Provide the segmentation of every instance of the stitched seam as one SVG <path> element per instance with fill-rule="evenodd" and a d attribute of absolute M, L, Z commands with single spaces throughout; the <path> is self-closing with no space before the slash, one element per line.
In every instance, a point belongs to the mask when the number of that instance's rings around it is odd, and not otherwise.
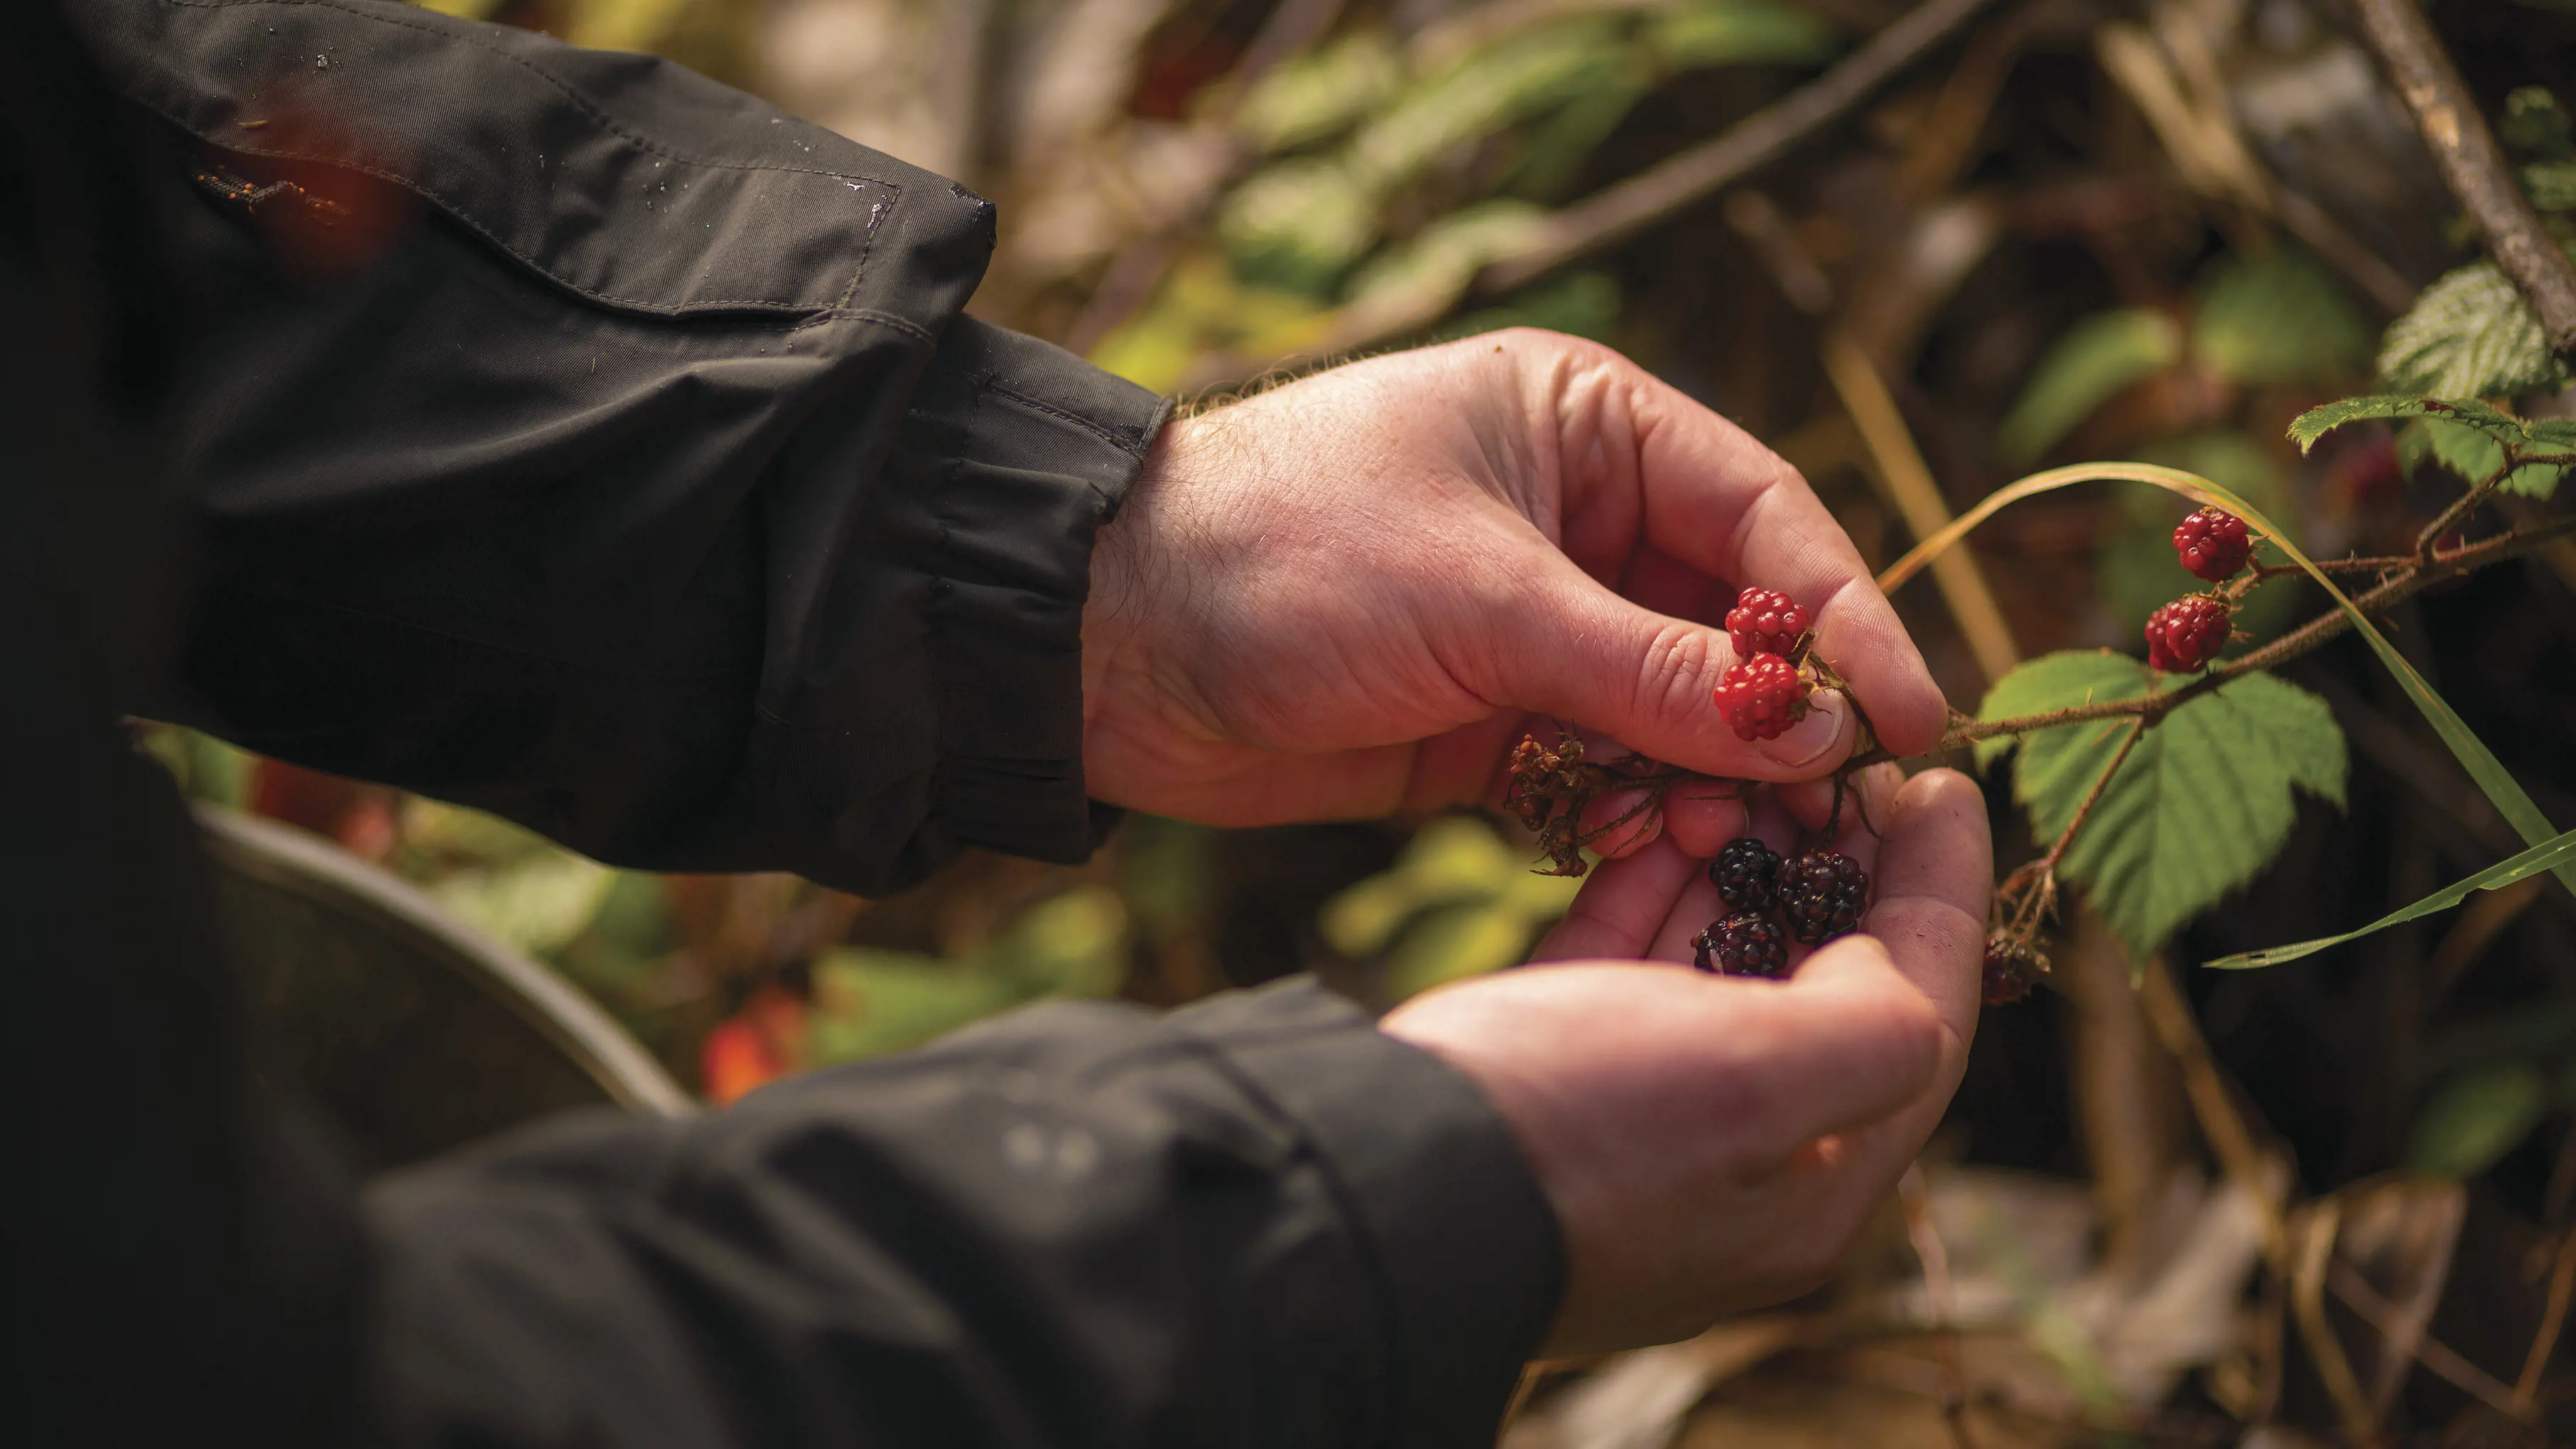
<path fill-rule="evenodd" d="M 1024 406 L 1075 425 L 1131 457 L 1142 459 L 1145 449 L 1096 422 L 1061 407 L 1019 392 L 996 380 L 987 378 L 986 382 L 990 390 Z"/>
<path fill-rule="evenodd" d="M 932 647 L 933 697 L 944 716 L 952 693 L 947 671 L 943 665 L 945 635 L 950 631 L 949 604 L 954 597 L 953 564 L 954 524 L 950 509 L 965 472 L 966 453 L 975 435 L 975 425 L 987 393 L 987 378 L 972 380 L 971 400 L 944 477 L 944 483 L 934 514 L 937 521 L 937 538 L 932 556 L 935 562 L 926 607 L 928 629 L 924 632 Z M 948 726 L 954 722 L 944 718 L 933 723 L 932 818 L 946 828 L 944 804 L 952 781 L 948 770 L 954 753 L 947 747 Z"/>
<path fill-rule="evenodd" d="M 377 178 L 421 196 L 497 248 L 573 292 L 606 304 L 671 315 L 699 310 L 756 308 L 792 312 L 838 311 L 859 288 L 878 231 L 904 194 L 903 185 L 863 174 L 759 162 L 718 161 L 684 155 L 629 131 L 566 82 L 531 62 L 470 33 L 462 35 L 409 21 L 357 11 L 329 0 L 161 0 L 175 8 L 244 8 L 251 5 L 293 4 L 335 10 L 367 22 L 416 31 L 443 40 L 460 40 L 528 71 L 555 89 L 603 130 L 647 154 L 706 169 L 815 175 L 879 186 L 893 193 L 892 200 L 872 214 L 854 274 L 831 304 L 774 299 L 714 299 L 678 304 L 649 302 L 590 289 L 548 268 L 539 259 L 495 234 L 457 202 L 417 180 L 356 161 L 298 150 L 242 144 L 210 136 L 160 105 L 151 107 L 166 120 L 211 146 L 245 155 L 315 162 Z"/>

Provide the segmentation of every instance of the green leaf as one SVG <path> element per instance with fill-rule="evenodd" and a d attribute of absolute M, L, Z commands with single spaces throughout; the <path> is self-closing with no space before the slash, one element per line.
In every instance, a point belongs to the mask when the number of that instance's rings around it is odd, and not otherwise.
<path fill-rule="evenodd" d="M 2116 479 L 2149 483 L 2207 505 L 2221 507 L 2244 519 L 2253 531 L 2289 557 L 2334 602 L 2488 798 L 2527 844 L 2540 845 L 2558 833 L 2528 794 L 2487 747 L 2375 625 L 2262 508 L 2210 480 L 2175 469 L 2144 463 L 2099 461 L 2046 470 L 2005 485 L 1924 539 L 1876 577 L 1882 592 L 1892 592 L 1995 513 L 2015 502 L 2091 481 Z M 2576 894 L 2576 863 L 2563 863 L 2553 872 L 2562 885 Z"/>
<path fill-rule="evenodd" d="M 2456 906 L 2474 892 L 2499 888 L 2556 868 L 2576 857 L 2576 831 L 2569 831 L 2522 852 L 2367 925 L 2350 932 L 2221 958 L 2206 963 L 2211 969 L 2247 969 L 2265 967 L 2300 958 Z"/>
<path fill-rule="evenodd" d="M 1409 928 L 1387 962 L 1387 992 L 1391 999 L 1400 1000 L 1439 985 L 1496 970 L 1517 963 L 1529 948 L 1536 926 L 1520 913 L 1494 904 L 1461 904 L 1433 911 Z"/>
<path fill-rule="evenodd" d="M 2567 383 L 2570 373 L 2546 346 L 2539 323 L 2513 285 L 2492 262 L 2481 261 L 2450 272 L 2425 289 L 2408 312 L 2391 324 L 2383 340 L 2377 368 L 2390 389 L 2452 399 L 2507 396 Z"/>
<path fill-rule="evenodd" d="M 2416 419 L 2398 432 L 2396 439 L 2400 467 L 2410 474 L 2428 461 L 2471 483 L 2482 482 L 2504 464 L 2504 448 L 2489 432 L 2431 417 Z M 2532 463 L 2518 467 L 2500 486 L 2504 491 L 2543 500 L 2553 495 L 2565 469 L 2563 465 Z"/>
<path fill-rule="evenodd" d="M 2528 442 L 2531 436 L 2520 421 L 2482 403 L 2467 399 L 2450 399 L 2385 394 L 2349 398 L 2311 409 L 2294 420 L 2287 433 L 2305 454 L 2329 431 L 2353 422 L 2431 417 L 2442 419 L 2518 445 Z"/>
<path fill-rule="evenodd" d="M 2484 1171 L 2522 1142 L 2541 1119 L 2547 1106 L 2547 1084 L 2542 1071 L 2528 1063 L 2504 1063 L 2476 1070 L 2452 1079 L 2422 1108 L 2410 1136 L 2407 1158 L 2410 1170 L 2434 1176 L 2468 1177 Z"/>
<path fill-rule="evenodd" d="M 2140 737 L 2110 781 L 2061 866 L 2066 876 L 2080 884 L 2140 962 L 2179 927 L 2258 874 L 2278 852 L 2296 819 L 2294 786 L 2342 807 L 2347 758 L 2341 733 L 2323 700 L 2272 676 L 2254 672 L 2181 706 Z M 2133 722 L 2119 718 L 2055 727 L 2020 740 L 2014 788 L 2041 840 L 2060 836 L 2128 736 Z M 2164 677 L 2121 655 L 2074 652 L 2047 656 L 2016 669 L 1990 691 L 1979 717 L 1999 718 L 2144 695 L 2166 683 Z"/>
<path fill-rule="evenodd" d="M 1597 16 L 1534 28 L 1471 56 L 1418 86 L 1355 135 L 1349 153 L 1350 168 L 1376 194 L 1386 194 L 1458 148 L 1613 83 L 1633 64 L 1632 49 L 1615 25 Z"/>
<path fill-rule="evenodd" d="M 1235 115 L 1235 124 L 1256 148 L 1274 152 L 1296 148 L 1342 133 L 1383 107 L 1403 85 L 1403 66 L 1398 48 L 1384 29 L 1369 28 L 1277 66 L 1248 92 Z"/>
<path fill-rule="evenodd" d="M 1225 201 L 1215 227 L 1245 281 L 1319 295 L 1329 292 L 1377 240 L 1380 225 L 1376 197 L 1339 162 L 1319 159 L 1293 159 L 1272 166 L 1246 180 Z"/>
<path fill-rule="evenodd" d="M 1756 0 L 1706 0 L 1702 3 L 1680 5 L 1657 15 L 1648 33 L 1648 44 L 1665 68 L 1675 71 L 1729 64 L 1813 64 L 1832 57 L 1839 45 L 1832 27 L 1810 10 Z"/>
<path fill-rule="evenodd" d="M 2214 268 L 2193 320 L 2193 351 L 2219 376 L 2248 385 L 2294 385 L 2324 383 L 2357 372 L 2368 360 L 2372 337 L 2360 314 L 2328 271 L 2305 254 L 2282 248 L 2263 258 L 2232 257 Z"/>
<path fill-rule="evenodd" d="M 2182 329 L 2169 315 L 2152 309 L 2134 309 L 2094 315 L 2076 323 L 2045 355 L 1999 430 L 1998 441 L 2004 455 L 2022 463 L 2039 457 L 2114 396 L 2177 363 L 2183 355 Z"/>
<path fill-rule="evenodd" d="M 2556 161 L 2535 164 L 2521 169 L 2520 177 L 2536 208 L 2544 211 L 2557 212 L 2576 210 L 2576 161 Z"/>
<path fill-rule="evenodd" d="M 2576 158 L 2576 129 L 2571 129 L 2570 119 L 2549 90 L 2539 86 L 2524 86 L 2508 94 L 2497 133 L 2508 146 L 2536 160 L 2544 162 Z"/>

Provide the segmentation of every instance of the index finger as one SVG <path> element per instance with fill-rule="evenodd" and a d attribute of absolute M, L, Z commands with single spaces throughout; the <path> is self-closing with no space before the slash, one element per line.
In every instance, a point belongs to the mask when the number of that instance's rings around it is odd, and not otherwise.
<path fill-rule="evenodd" d="M 1759 586 L 1784 592 L 1810 612 L 1818 651 L 1853 687 L 1881 740 L 1901 756 L 1927 751 L 1939 740 L 1948 710 L 1919 653 L 1845 533 L 1795 469 L 1741 429 L 1668 385 L 1641 374 L 1635 406 L 1643 537 L 1656 548 L 1738 586 Z"/>

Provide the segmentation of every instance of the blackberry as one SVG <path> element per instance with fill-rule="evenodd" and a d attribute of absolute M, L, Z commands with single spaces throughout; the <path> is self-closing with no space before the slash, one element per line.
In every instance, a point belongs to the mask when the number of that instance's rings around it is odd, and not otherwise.
<path fill-rule="evenodd" d="M 2230 638 L 2231 610 L 2224 600 L 2207 595 L 2190 595 L 2162 606 L 2149 618 L 2144 630 L 2151 667 L 2163 673 L 2187 673 L 2201 669 L 2215 658 Z"/>
<path fill-rule="evenodd" d="M 1982 997 L 1985 1005 L 1998 1006 L 2017 1001 L 2028 995 L 2038 975 L 2049 969 L 2046 958 L 2030 945 L 2015 945 L 1999 932 L 1989 937 L 1985 948 L 1982 978 Z"/>
<path fill-rule="evenodd" d="M 2245 521 L 2216 507 L 2204 507 L 2185 518 L 2171 536 L 2180 562 L 2187 571 L 2208 582 L 2220 582 L 2237 573 L 2245 564 L 2251 552 L 2251 539 Z"/>
<path fill-rule="evenodd" d="M 1867 905 L 1869 879 L 1857 861 L 1839 852 L 1819 850 L 1791 858 L 1779 868 L 1778 899 L 1789 934 L 1804 944 L 1817 945 L 1856 930 Z"/>
<path fill-rule="evenodd" d="M 1776 978 L 1787 974 L 1787 937 L 1779 924 L 1763 911 L 1742 911 L 1712 923 L 1693 939 L 1696 969 L 1714 974 Z"/>
<path fill-rule="evenodd" d="M 1747 836 L 1730 841 L 1709 864 L 1708 875 L 1730 913 L 1766 910 L 1775 904 L 1777 875 L 1782 858 L 1758 838 Z"/>
<path fill-rule="evenodd" d="M 1714 701 L 1722 717 L 1741 740 L 1752 741 L 1776 738 L 1804 715 L 1809 682 L 1778 654 L 1758 654 L 1726 671 L 1714 692 Z"/>
<path fill-rule="evenodd" d="M 1808 612 L 1782 592 L 1749 587 L 1741 592 L 1735 606 L 1725 617 L 1725 625 L 1740 661 L 1760 653 L 1788 656 L 1811 626 Z"/>

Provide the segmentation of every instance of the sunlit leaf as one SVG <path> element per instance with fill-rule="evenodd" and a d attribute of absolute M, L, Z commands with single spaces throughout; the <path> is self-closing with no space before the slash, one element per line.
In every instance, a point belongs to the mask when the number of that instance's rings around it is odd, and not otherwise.
<path fill-rule="evenodd" d="M 2065 876 L 2081 884 L 2138 961 L 2143 960 L 2179 927 L 2257 875 L 2279 851 L 2296 819 L 2294 787 L 2341 807 L 2344 796 L 2346 749 L 2330 709 L 2318 697 L 2267 674 L 2253 673 L 2182 705 L 2141 737 L 2111 779 L 2061 867 Z M 2014 764 L 2015 796 L 2028 808 L 2036 838 L 2052 841 L 2063 832 L 2130 732 L 2132 721 L 2119 717 L 2056 727 L 2022 738 Z M 2134 660 L 2108 653 L 2066 652 L 2031 661 L 1996 683 L 1978 717 L 2003 718 L 2130 698 L 2173 684 Z M 1987 763 L 2014 744 L 1983 741 L 1977 755 Z"/>
<path fill-rule="evenodd" d="M 1216 231 L 1246 281 L 1322 295 L 1330 292 L 1350 268 L 1376 243 L 1379 227 L 1377 196 L 1337 160 L 1299 159 L 1277 163 L 1245 181 L 1227 199 L 1217 219 Z"/>
<path fill-rule="evenodd" d="M 1611 83 L 1634 62 L 1617 26 L 1604 18 L 1586 18 L 1536 28 L 1475 54 L 1416 87 L 1356 134 L 1348 155 L 1353 172 L 1378 194 L 1402 184 L 1442 157 L 1467 144 Z"/>
<path fill-rule="evenodd" d="M 2175 469 L 2133 462 L 2099 462 L 2047 470 L 2007 484 L 1922 541 L 1877 576 L 1882 592 L 1896 589 L 1997 512 L 2015 502 L 2091 481 L 2122 480 L 2147 483 L 2236 514 L 2256 533 L 2287 556 L 2334 602 L 2483 792 L 2527 844 L 2541 844 L 2558 833 L 2521 785 L 2379 629 L 2262 508 L 2208 479 Z M 2562 863 L 2552 874 L 2572 892 L 2576 892 L 2576 863 Z"/>
<path fill-rule="evenodd" d="M 2512 1062 L 2474 1070 L 2449 1080 L 2420 1111 L 2410 1134 L 2407 1156 L 2410 1170 L 2434 1176 L 2467 1177 L 2483 1172 L 2524 1140 L 2541 1119 L 2547 1103 L 2547 1083 L 2540 1070 L 2527 1062 Z"/>
<path fill-rule="evenodd" d="M 1408 929 L 1387 962 L 1387 989 L 1390 999 L 1400 1000 L 1436 986 L 1501 969 L 1517 962 L 1527 952 L 1537 926 L 1520 913 L 1486 903 L 1453 905 L 1430 912 Z"/>
<path fill-rule="evenodd" d="M 2372 338 L 2369 328 L 2333 276 L 2306 254 L 2282 248 L 2261 259 L 2232 256 L 2216 268 L 2194 314 L 2192 340 L 2193 352 L 2221 377 L 2251 385 L 2321 384 L 2356 373 L 2368 362 Z"/>
<path fill-rule="evenodd" d="M 2317 441 L 2334 429 L 2357 421 L 2439 418 L 2518 445 L 2530 439 L 2523 424 L 2511 416 L 2472 399 L 2449 399 L 2393 394 L 2351 397 L 2308 410 L 2292 421 L 2286 435 L 2305 452 L 2311 451 Z"/>
<path fill-rule="evenodd" d="M 1235 115 L 1235 123 L 1252 145 L 1266 151 L 1282 151 L 1309 144 L 1346 131 L 1383 106 L 1403 85 L 1403 65 L 1396 45 L 1384 29 L 1363 28 L 1331 44 L 1277 66 L 1246 94 Z"/>
<path fill-rule="evenodd" d="M 2114 396 L 2177 363 L 2183 355 L 2183 331 L 2170 315 L 2151 309 L 2133 309 L 2095 315 L 2078 322 L 2045 354 L 1998 432 L 1998 445 L 2006 457 L 2025 462 L 2039 457 Z"/>
<path fill-rule="evenodd" d="M 565 946 L 589 927 L 615 880 L 616 872 L 587 859 L 557 850 L 506 868 L 461 870 L 429 886 L 430 894 L 462 918 L 503 941 L 535 954 L 551 953 Z"/>
<path fill-rule="evenodd" d="M 1811 10 L 1756 0 L 1703 0 L 1669 8 L 1656 16 L 1647 31 L 1649 47 L 1667 68 L 1675 70 L 1730 64 L 1811 64 L 1830 58 L 1839 46 L 1833 28 Z"/>
<path fill-rule="evenodd" d="M 2556 868 L 2576 858 L 2576 831 L 2570 831 L 2522 852 L 2356 930 L 2322 938 L 2230 956 L 2205 963 L 2213 969 L 2243 969 L 2269 966 L 2300 958 L 2456 906 L 2474 892 L 2499 888 Z"/>
<path fill-rule="evenodd" d="M 2568 382 L 2569 371 L 2548 349 L 2538 321 L 2513 285 L 2491 261 L 2480 261 L 2446 274 L 2422 292 L 2412 307 L 2387 328 L 2377 364 L 2384 384 L 2392 390 L 2455 399 L 2507 396 Z"/>
<path fill-rule="evenodd" d="M 2428 462 L 2441 467 L 2466 482 L 2482 482 L 2505 464 L 2503 447 L 2489 432 L 2427 416 L 2410 422 L 2395 436 L 2400 466 L 2410 473 Z M 2530 463 L 2520 466 L 2499 485 L 2503 490 L 2534 499 L 2545 499 L 2553 494 L 2566 468 L 2560 464 Z"/>

